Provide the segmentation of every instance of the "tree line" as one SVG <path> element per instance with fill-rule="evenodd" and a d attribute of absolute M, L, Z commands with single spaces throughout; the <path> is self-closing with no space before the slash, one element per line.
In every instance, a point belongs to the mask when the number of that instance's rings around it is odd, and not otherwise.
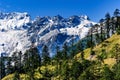
<path fill-rule="evenodd" d="M 30 76 L 25 80 L 50 80 L 54 78 L 57 80 L 100 80 L 120 80 L 119 74 L 120 68 L 120 62 L 119 47 L 120 45 L 118 44 L 115 45 L 113 51 L 115 58 L 117 62 L 112 68 L 111 70 L 108 66 L 109 65 L 102 65 L 102 63 L 104 63 L 103 59 L 105 58 L 105 54 L 103 53 L 107 52 L 103 49 L 101 55 L 97 57 L 99 59 L 96 61 L 90 61 L 85 59 L 83 50 L 90 47 L 91 51 L 90 55 L 94 55 L 95 53 L 93 49 L 93 47 L 99 44 L 108 38 L 115 33 L 120 34 L 120 10 L 118 9 L 117 8 L 114 12 L 114 16 L 113 14 L 112 18 L 108 12 L 105 16 L 105 19 L 101 19 L 99 24 L 94 25 L 90 30 L 88 34 L 87 38 L 85 41 L 84 39 L 80 41 L 76 44 L 75 44 L 73 39 L 70 47 L 66 44 L 68 43 L 64 43 L 63 48 L 63 50 L 60 50 L 59 46 L 56 47 L 56 54 L 52 57 L 50 57 L 49 49 L 47 45 L 44 45 L 42 51 L 42 52 L 40 55 L 38 48 L 34 46 L 30 46 L 32 47 L 24 53 L 21 52 L 23 51 L 18 52 L 14 52 L 12 56 L 11 57 L 7 57 L 2 54 L 1 53 L 0 62 L 0 70 L 1 74 L 0 75 L 0 79 L 1 79 L 7 75 L 14 73 L 14 77 L 13 80 L 20 80 L 20 74 L 26 74 Z M 34 77 L 35 69 L 36 69 L 42 66 L 45 66 L 45 71 L 43 72 L 39 69 L 39 73 L 42 74 L 43 77 L 39 79 L 37 79 Z M 54 71 L 51 73 L 46 66 L 51 65 L 56 67 Z M 75 56 L 79 51 L 80 53 L 80 57 L 79 62 L 75 57 Z M 84 40 L 86 45 L 83 44 Z M 103 47 L 105 46 L 104 44 Z"/>

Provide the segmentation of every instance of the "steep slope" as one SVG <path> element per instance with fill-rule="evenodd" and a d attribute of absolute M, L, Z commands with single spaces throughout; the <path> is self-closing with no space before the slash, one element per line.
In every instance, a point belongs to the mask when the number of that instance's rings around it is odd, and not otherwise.
<path fill-rule="evenodd" d="M 115 47 L 118 43 L 118 50 L 120 48 L 120 35 L 115 34 L 113 35 L 108 39 L 98 45 L 93 48 L 93 51 L 95 51 L 95 55 L 92 56 L 92 59 L 90 53 L 91 49 L 89 48 L 84 50 L 85 57 L 84 55 L 85 59 L 92 60 L 96 60 L 94 61 L 98 60 L 98 56 L 103 56 L 101 57 L 103 60 L 105 65 L 106 64 L 111 65 L 111 66 L 115 64 L 116 63 L 115 54 L 116 56 Z M 78 60 L 80 58 L 81 54 L 81 53 L 80 53 L 75 56 Z M 118 52 L 120 51 L 116 51 Z"/>
<path fill-rule="evenodd" d="M 13 13 L 0 13 L 0 53 L 5 53 L 7 55 L 12 55 L 9 53 L 12 53 L 16 51 L 22 51 L 24 52 L 28 47 L 29 49 L 30 43 L 29 38 L 27 36 L 27 28 L 30 26 L 28 25 L 30 22 L 30 16 L 26 13 L 21 13 L 15 12 Z"/>
<path fill-rule="evenodd" d="M 30 22 L 30 16 L 26 13 L 20 13 L 16 12 L 10 13 L 2 13 L 1 11 L 0 16 L 0 30 L 4 30 L 17 29 L 23 29 L 29 26 L 25 25 Z"/>
<path fill-rule="evenodd" d="M 86 15 L 82 16 L 77 16 L 75 15 L 68 18 L 64 18 L 59 15 L 52 17 L 47 16 L 43 17 L 37 17 L 34 21 L 30 20 L 30 16 L 26 13 L 20 13 L 16 12 L 10 13 L 2 13 L 1 11 L 0 16 L 0 53 L 5 53 L 8 55 L 16 51 L 20 51 L 24 52 L 26 49 L 30 47 L 31 43 L 31 42 L 36 44 L 35 45 L 39 48 L 40 53 L 42 51 L 42 47 L 45 45 L 47 45 L 49 47 L 49 51 L 51 56 L 55 54 L 56 45 L 57 46 L 59 46 L 61 50 L 62 48 L 64 43 L 66 43 L 69 45 L 71 45 L 71 41 L 74 40 L 74 42 L 78 42 L 79 40 L 83 38 L 87 35 L 89 30 L 95 23 L 89 20 L 89 19 Z"/>
<path fill-rule="evenodd" d="M 31 41 L 36 42 L 37 46 L 38 45 L 40 52 L 41 50 L 43 46 L 43 45 L 47 45 L 49 47 L 50 51 L 50 53 L 55 53 L 56 46 L 59 46 L 61 50 L 64 43 L 68 43 L 66 44 L 70 45 L 73 39 L 75 41 L 73 42 L 78 42 L 78 41 L 86 36 L 89 30 L 95 23 L 89 20 L 87 16 L 72 16 L 69 18 L 64 18 L 59 15 L 52 17 L 47 16 L 47 17 L 40 18 L 39 16 L 36 20 L 34 20 L 32 27 L 29 28 L 28 33 L 30 37 L 31 35 Z M 50 54 L 53 55 L 55 54 Z"/>
<path fill-rule="evenodd" d="M 28 37 L 27 38 L 26 30 L 9 30 L 11 31 L 4 32 L 0 32 L 0 36 L 1 34 L 0 39 L 0 52 L 3 53 L 7 53 L 6 55 L 12 55 L 10 54 L 9 53 L 18 52 L 20 51 L 25 52 L 25 50 L 29 48 L 31 44 Z"/>
<path fill-rule="evenodd" d="M 98 45 L 93 48 L 93 50 L 94 50 L 96 54 L 90 59 L 90 50 L 89 48 L 84 50 L 85 55 L 85 59 L 89 60 L 91 62 L 94 60 L 96 63 L 98 60 L 97 56 L 100 55 L 101 55 L 102 51 L 102 49 L 105 49 L 106 50 L 106 54 L 104 54 L 108 57 L 104 58 L 104 63 L 101 64 L 103 65 L 96 64 L 98 65 L 94 64 L 93 63 L 92 67 L 90 67 L 92 70 L 97 71 L 98 69 L 103 70 L 103 69 L 106 63 L 108 67 L 112 68 L 116 62 L 116 60 L 114 54 L 115 54 L 113 48 L 114 50 L 114 46 L 117 44 L 120 44 L 120 35 L 115 34 L 108 39 Z M 34 77 L 37 79 L 43 78 L 43 75 L 39 73 L 39 69 L 40 68 L 40 69 L 43 73 L 46 69 L 47 68 L 51 74 L 55 72 L 57 67 L 56 68 L 57 63 L 56 65 L 48 65 L 39 67 L 38 69 L 35 70 Z M 13 77 L 13 74 L 11 74 L 7 76 L 2 79 L 2 80 L 13 79 L 14 75 Z M 75 60 L 78 60 L 76 61 L 81 62 L 80 53 L 75 56 Z M 24 78 L 28 77 L 27 75 L 25 76 L 24 74 L 20 74 L 21 79 L 24 80 Z M 71 64 L 68 66 L 72 66 L 70 65 L 74 63 L 69 60 L 67 61 Z M 57 77 L 52 77 L 57 80 L 59 77 L 58 75 Z M 96 73 L 98 76 L 99 71 Z M 103 44 L 107 46 L 103 47 Z M 93 65 L 94 67 L 96 68 L 92 69 Z M 88 62 L 87 64 L 89 64 Z M 120 49 L 120 46 L 119 47 Z M 64 60 L 63 61 L 64 63 Z"/>

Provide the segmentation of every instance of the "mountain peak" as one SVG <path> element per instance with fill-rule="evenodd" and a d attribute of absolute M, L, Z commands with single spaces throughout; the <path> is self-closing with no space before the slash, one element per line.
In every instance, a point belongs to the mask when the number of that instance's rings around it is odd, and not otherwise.
<path fill-rule="evenodd" d="M 79 16 L 75 15 L 68 18 L 63 18 L 62 16 L 58 15 L 57 15 L 53 17 L 48 16 L 42 17 L 37 17 L 34 21 L 30 20 L 30 16 L 26 13 L 12 12 L 14 13 L 0 13 L 1 16 L 0 21 L 0 38 L 1 36 L 0 45 L 0 53 L 3 52 L 11 55 L 10 53 L 14 51 L 24 51 L 30 47 L 32 41 L 34 41 L 41 52 L 43 45 L 47 44 L 46 45 L 49 47 L 51 55 L 54 55 L 55 53 L 55 49 L 57 45 L 60 46 L 61 49 L 63 45 L 66 41 L 70 46 L 72 38 L 71 35 L 74 35 L 74 39 L 76 42 L 85 37 L 87 34 L 92 25 L 94 25 L 94 22 L 90 21 L 87 16 Z"/>
<path fill-rule="evenodd" d="M 24 29 L 24 26 L 26 26 L 26 24 L 30 22 L 30 18 L 29 14 L 25 12 L 23 13 L 16 12 L 8 13 L 4 13 L 0 12 L 0 30 L 4 30 L 2 29 L 7 30 L 14 29 L 19 30 L 20 29 Z"/>
<path fill-rule="evenodd" d="M 85 20 L 90 20 L 88 16 L 87 15 L 83 15 L 79 17 L 82 19 Z"/>

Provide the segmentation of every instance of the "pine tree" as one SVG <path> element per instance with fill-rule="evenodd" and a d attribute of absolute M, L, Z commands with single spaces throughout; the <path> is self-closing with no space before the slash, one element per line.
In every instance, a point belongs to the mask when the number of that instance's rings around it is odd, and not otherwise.
<path fill-rule="evenodd" d="M 8 57 L 7 60 L 7 65 L 6 63 L 7 68 L 6 69 L 6 73 L 7 75 L 13 72 L 12 60 L 11 57 Z"/>
<path fill-rule="evenodd" d="M 115 25 L 116 27 L 114 17 L 112 17 L 111 20 L 110 24 L 111 26 L 112 34 L 114 34 L 116 29 L 114 28 L 116 28 Z"/>
<path fill-rule="evenodd" d="M 119 16 L 120 12 L 120 10 L 119 9 L 115 9 L 114 14 L 115 17 Z"/>
<path fill-rule="evenodd" d="M 16 70 L 14 74 L 13 80 L 20 80 L 20 77 L 18 72 Z"/>
<path fill-rule="evenodd" d="M 118 34 L 120 33 L 119 21 L 118 20 L 120 12 L 119 8 L 118 10 L 117 8 L 114 12 L 115 22 L 115 28 Z"/>
<path fill-rule="evenodd" d="M 120 45 L 119 44 L 115 44 L 115 46 L 113 48 L 113 52 L 115 55 L 116 62 L 119 63 L 120 61 Z"/>
<path fill-rule="evenodd" d="M 97 24 L 95 26 L 96 30 L 95 37 L 96 45 L 101 42 L 100 41 L 99 31 L 98 28 L 99 30 L 99 25 Z"/>
<path fill-rule="evenodd" d="M 15 51 L 12 55 L 12 61 L 14 64 L 13 68 L 15 68 L 13 70 L 14 72 L 19 70 L 17 64 L 18 66 L 18 53 L 16 52 Z"/>
<path fill-rule="evenodd" d="M 72 59 L 75 55 L 74 44 L 74 35 L 72 35 L 71 46 L 70 58 Z"/>
<path fill-rule="evenodd" d="M 103 42 L 105 38 L 104 36 L 103 25 L 104 19 L 100 19 L 99 23 L 100 21 L 100 30 L 101 42 Z"/>
<path fill-rule="evenodd" d="M 61 71 L 60 75 L 62 76 L 62 80 L 69 80 L 70 76 L 70 71 L 68 63 L 68 60 L 64 60 L 62 64 L 62 67 L 60 71 Z"/>
<path fill-rule="evenodd" d="M 118 27 L 116 31 L 119 36 L 120 33 L 120 27 Z"/>
<path fill-rule="evenodd" d="M 106 35 L 108 39 L 110 37 L 109 33 L 110 29 L 110 22 L 109 24 L 110 20 L 111 17 L 109 13 L 106 13 L 105 17 L 106 21 Z"/>
<path fill-rule="evenodd" d="M 55 59 L 58 63 L 62 58 L 62 54 L 60 50 L 60 47 L 58 46 L 56 46 L 56 52 Z"/>
<path fill-rule="evenodd" d="M 60 69 L 59 68 L 60 62 L 62 58 L 59 48 L 59 46 L 57 46 L 56 49 L 56 54 L 55 59 L 56 57 L 55 61 L 56 59 L 56 66 L 57 64 L 56 70 L 57 68 L 56 72 L 56 75 L 59 75 L 60 72 L 59 71 Z"/>
<path fill-rule="evenodd" d="M 71 68 L 71 74 L 70 72 L 72 79 L 73 80 L 78 80 L 78 78 L 83 71 L 83 67 L 81 63 L 74 60 L 72 65 Z"/>
<path fill-rule="evenodd" d="M 27 51 L 26 51 L 25 55 L 26 55 L 24 59 L 27 58 L 26 63 L 27 65 L 28 63 L 29 67 L 34 68 L 34 69 L 40 66 L 41 64 L 41 58 L 39 54 L 38 50 L 35 46 L 35 48 L 31 48 Z"/>
<path fill-rule="evenodd" d="M 114 80 L 113 76 L 113 72 L 109 69 L 110 68 L 105 65 L 103 69 L 104 69 L 102 73 L 102 78 L 99 80 Z"/>
<path fill-rule="evenodd" d="M 29 61 L 28 50 L 24 53 L 23 58 L 23 66 L 24 72 L 25 74 L 28 70 L 29 72 L 29 67 L 28 69 L 29 65 Z"/>
<path fill-rule="evenodd" d="M 113 70 L 114 76 L 113 74 L 114 80 L 120 80 L 120 63 L 116 63 L 112 68 Z"/>
<path fill-rule="evenodd" d="M 0 73 L 0 79 L 1 79 L 6 75 L 5 70 L 5 60 L 3 54 L 4 53 L 1 53 L 0 62 L 0 71 L 1 75 Z"/>
<path fill-rule="evenodd" d="M 23 60 L 24 58 L 23 62 L 24 60 L 24 66 L 23 66 L 25 73 L 27 73 L 30 77 L 31 80 L 34 80 L 34 69 L 38 68 L 39 66 L 40 68 L 41 62 L 41 57 L 40 57 L 38 49 L 35 47 L 31 47 L 30 49 L 25 52 L 24 56 Z"/>
<path fill-rule="evenodd" d="M 63 47 L 63 51 L 62 55 L 63 53 L 63 58 L 64 60 L 68 59 L 68 51 L 67 53 L 68 49 L 67 43 L 64 43 Z"/>
<path fill-rule="evenodd" d="M 115 30 L 119 29 L 118 28 L 118 19 L 120 12 L 119 13 L 120 10 L 118 9 L 115 10 L 113 16 L 114 14 L 115 20 L 114 19 L 115 23 Z"/>
<path fill-rule="evenodd" d="M 43 64 L 45 65 L 50 63 L 50 56 L 48 47 L 45 45 L 43 48 L 42 52 Z"/>
<path fill-rule="evenodd" d="M 82 52 L 84 48 L 82 42 L 82 40 L 78 42 L 76 46 L 75 53 L 77 53 Z"/>
<path fill-rule="evenodd" d="M 22 71 L 21 67 L 22 69 L 22 53 L 21 50 L 18 54 L 18 66 L 17 64 L 19 72 L 22 73 L 21 71 Z"/>
<path fill-rule="evenodd" d="M 81 59 L 84 60 L 84 51 L 82 51 L 81 54 Z"/>

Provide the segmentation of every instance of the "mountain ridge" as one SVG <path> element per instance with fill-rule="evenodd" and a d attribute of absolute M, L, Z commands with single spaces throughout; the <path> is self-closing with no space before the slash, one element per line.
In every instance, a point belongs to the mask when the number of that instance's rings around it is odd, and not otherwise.
<path fill-rule="evenodd" d="M 5 35 L 1 37 L 0 46 L 0 53 L 7 53 L 9 56 L 9 54 L 20 50 L 21 51 L 25 52 L 31 44 L 33 42 L 35 43 L 41 53 L 43 45 L 47 45 L 49 47 L 51 55 L 54 55 L 51 53 L 55 53 L 55 49 L 57 45 L 61 47 L 59 48 L 62 48 L 63 44 L 67 42 L 69 45 L 72 38 L 72 36 L 74 36 L 74 40 L 77 41 L 78 41 L 86 36 L 88 32 L 92 25 L 96 24 L 96 23 L 89 20 L 89 19 L 86 15 L 84 16 L 75 16 L 77 15 L 72 16 L 69 18 L 63 18 L 63 17 L 59 15 L 52 17 L 47 16 L 43 17 L 38 17 L 34 20 L 31 20 L 30 16 L 28 13 L 23 13 L 15 12 L 11 13 L 0 13 L 1 18 L 0 19 L 0 35 Z M 7 40 L 6 41 L 4 36 L 7 36 Z M 23 37 L 19 36 L 21 35 L 25 35 Z M 7 49 L 4 51 L 3 47 Z M 13 33 L 16 32 L 15 34 L 12 34 L 12 32 L 13 30 Z M 11 35 L 8 36 L 7 34 L 11 34 Z M 17 34 L 16 36 L 14 35 Z M 2 40 L 3 39 L 5 40 Z M 17 46 L 14 46 L 15 45 Z M 10 47 L 7 47 L 8 46 Z M 15 47 L 12 47 L 13 46 Z"/>

